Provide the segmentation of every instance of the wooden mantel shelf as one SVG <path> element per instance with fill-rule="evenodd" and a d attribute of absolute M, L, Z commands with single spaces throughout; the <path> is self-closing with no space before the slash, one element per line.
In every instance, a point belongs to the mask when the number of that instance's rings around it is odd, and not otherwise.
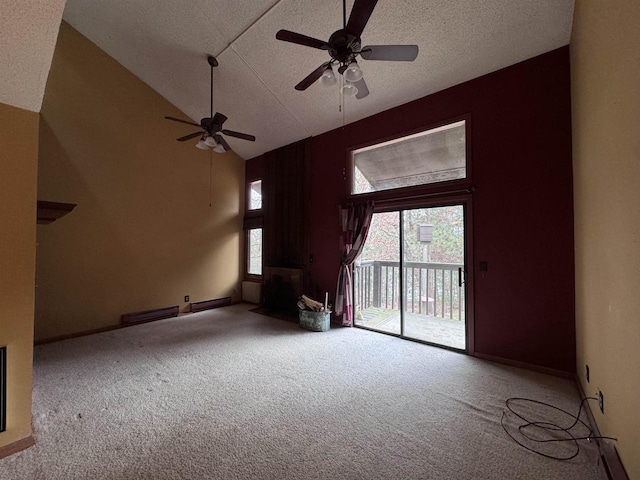
<path fill-rule="evenodd" d="M 76 204 L 63 203 L 57 202 L 42 201 L 38 200 L 37 203 L 37 224 L 49 224 L 69 213 L 75 208 Z"/>

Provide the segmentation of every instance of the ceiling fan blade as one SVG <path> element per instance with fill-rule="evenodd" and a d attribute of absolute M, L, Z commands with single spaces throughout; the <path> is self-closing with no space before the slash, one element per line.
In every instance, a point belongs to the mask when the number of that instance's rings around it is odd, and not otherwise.
<path fill-rule="evenodd" d="M 220 132 L 226 135 L 238 138 L 250 141 L 255 141 L 256 137 L 252 135 L 242 133 L 229 130 L 223 130 Z"/>
<path fill-rule="evenodd" d="M 214 139 L 215 139 L 217 143 L 221 144 L 225 150 L 225 151 L 229 151 L 232 149 L 231 148 L 224 138 L 220 135 L 214 135 Z"/>
<path fill-rule="evenodd" d="M 361 35 L 377 3 L 377 0 L 355 0 L 350 16 L 345 29 L 349 33 L 359 38 Z"/>
<path fill-rule="evenodd" d="M 331 63 L 331 61 L 324 63 L 315 70 L 304 79 L 295 86 L 295 89 L 301 91 L 305 90 L 312 84 L 321 77 L 324 72 Z"/>
<path fill-rule="evenodd" d="M 414 61 L 418 54 L 418 45 L 372 45 L 363 47 L 360 53 L 363 59 L 370 60 L 397 61 Z"/>
<path fill-rule="evenodd" d="M 202 126 L 198 124 L 190 121 L 187 121 L 173 117 L 169 116 L 165 116 L 164 118 L 170 120 L 186 124 L 198 127 L 200 127 Z"/>
<path fill-rule="evenodd" d="M 205 132 L 199 131 L 201 132 L 197 132 L 178 138 L 177 141 L 183 142 L 189 140 L 198 136 L 200 136 Z"/>
<path fill-rule="evenodd" d="M 357 89 L 358 91 L 356 95 L 356 99 L 361 99 L 369 95 L 369 91 L 364 79 L 365 78 L 361 78 L 360 80 L 354 83 L 354 85 Z"/>
<path fill-rule="evenodd" d="M 213 124 L 219 126 L 220 128 L 223 124 L 227 119 L 228 118 L 224 115 L 218 112 L 217 111 L 213 118 Z"/>
<path fill-rule="evenodd" d="M 286 30 L 279 30 L 276 35 L 276 39 L 288 42 L 310 47 L 323 50 L 328 50 L 328 44 L 324 41 L 319 40 L 305 35 L 293 32 Z"/>

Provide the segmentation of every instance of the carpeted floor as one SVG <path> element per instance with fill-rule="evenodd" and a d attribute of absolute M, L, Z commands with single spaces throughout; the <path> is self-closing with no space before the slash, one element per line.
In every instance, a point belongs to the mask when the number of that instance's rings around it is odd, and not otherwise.
<path fill-rule="evenodd" d="M 533 397 L 575 411 L 580 398 L 570 381 L 483 361 L 460 354 L 359 329 L 335 329 L 323 333 L 303 331 L 297 325 L 250 312 L 250 305 L 233 306 L 37 347 L 35 353 L 33 424 L 37 446 L 0 461 L 0 479 L 405 479 L 602 479 L 595 444 L 585 443 L 577 458 L 564 462 L 542 458 L 516 445 L 499 425 L 506 397 Z M 561 443 L 559 452 L 570 448 Z"/>

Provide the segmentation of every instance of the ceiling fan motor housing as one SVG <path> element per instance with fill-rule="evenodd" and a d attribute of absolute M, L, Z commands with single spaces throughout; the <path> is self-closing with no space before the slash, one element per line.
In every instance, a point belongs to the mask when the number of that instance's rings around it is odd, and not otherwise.
<path fill-rule="evenodd" d="M 204 129 L 210 133 L 212 133 L 210 131 L 213 126 L 213 118 L 202 118 L 200 122 L 200 123 L 203 128 Z"/>
<path fill-rule="evenodd" d="M 331 57 L 342 65 L 347 65 L 355 59 L 361 48 L 361 42 L 360 38 L 341 29 L 332 34 L 328 42 L 329 49 L 328 50 Z"/>

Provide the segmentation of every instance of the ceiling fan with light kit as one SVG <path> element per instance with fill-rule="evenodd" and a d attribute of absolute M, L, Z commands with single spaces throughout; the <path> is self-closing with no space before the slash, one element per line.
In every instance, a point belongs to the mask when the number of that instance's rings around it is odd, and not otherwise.
<path fill-rule="evenodd" d="M 255 136 L 221 128 L 228 117 L 218 112 L 213 115 L 213 68 L 218 66 L 218 62 L 215 57 L 209 55 L 207 59 L 211 69 L 211 88 L 210 117 L 201 119 L 200 124 L 190 121 L 168 116 L 163 117 L 166 119 L 198 127 L 202 130 L 179 138 L 176 140 L 183 142 L 199 136 L 200 140 L 197 142 L 196 147 L 203 150 L 207 150 L 211 147 L 216 152 L 221 154 L 232 149 L 221 134 L 249 141 L 255 141 Z"/>
<path fill-rule="evenodd" d="M 332 67 L 337 64 L 339 74 L 343 75 L 345 83 L 341 90 L 345 96 L 355 96 L 358 100 L 370 94 L 356 59 L 359 55 L 366 60 L 399 61 L 414 61 L 418 54 L 418 45 L 368 45 L 361 48 L 361 35 L 377 3 L 377 0 L 355 0 L 349 19 L 346 18 L 346 0 L 343 0 L 343 28 L 334 32 L 327 42 L 287 30 L 279 30 L 276 35 L 276 39 L 309 47 L 328 51 L 331 59 L 320 66 L 295 86 L 295 90 L 305 90 L 319 79 L 322 84 L 328 86 L 334 85 L 338 82 Z"/>

